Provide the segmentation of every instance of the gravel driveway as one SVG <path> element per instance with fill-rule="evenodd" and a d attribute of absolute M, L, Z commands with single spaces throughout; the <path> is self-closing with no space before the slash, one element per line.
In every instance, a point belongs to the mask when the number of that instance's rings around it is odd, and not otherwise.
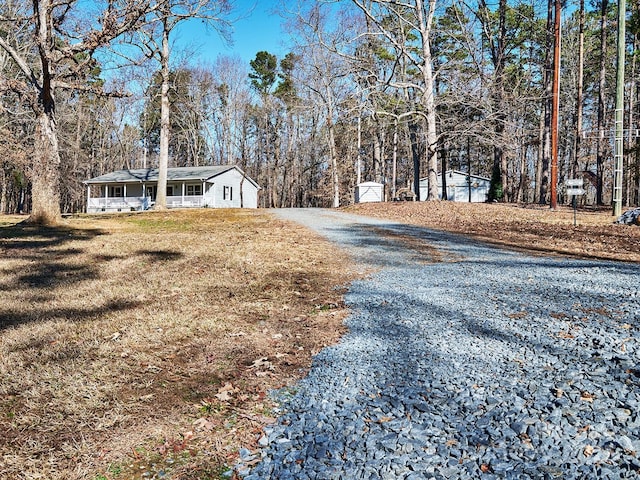
<path fill-rule="evenodd" d="M 268 428 L 260 441 L 262 452 L 240 452 L 245 466 L 261 456 L 261 461 L 252 468 L 239 466 L 245 480 L 268 479 L 547 479 L 605 479 L 640 478 L 640 333 L 639 266 L 628 264 L 532 256 L 502 250 L 449 234 L 331 211 L 330 210 L 277 210 L 277 215 L 306 225 L 352 253 L 358 265 L 375 273 L 352 284 L 345 300 L 353 312 L 346 321 L 349 331 L 338 344 L 316 355 L 310 374 L 291 389 L 279 392 L 282 414 L 277 425 Z"/>

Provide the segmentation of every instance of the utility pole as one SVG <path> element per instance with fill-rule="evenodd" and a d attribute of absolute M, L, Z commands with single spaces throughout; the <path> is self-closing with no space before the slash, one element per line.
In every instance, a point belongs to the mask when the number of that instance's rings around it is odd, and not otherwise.
<path fill-rule="evenodd" d="M 624 143 L 623 139 L 624 131 L 624 104 L 625 36 L 626 12 L 626 5 L 625 0 L 618 0 L 618 21 L 617 54 L 616 88 L 615 127 L 614 160 L 613 209 L 613 215 L 617 217 L 621 215 L 622 211 L 622 194 L 623 172 L 623 153 Z"/>
<path fill-rule="evenodd" d="M 555 0 L 554 37 L 554 52 L 553 50 L 554 59 L 553 63 L 554 67 L 553 74 L 552 97 L 551 139 L 551 148 L 552 152 L 550 178 L 550 208 L 554 211 L 557 207 L 558 162 L 558 139 L 559 117 L 559 81 L 560 59 L 560 40 L 561 0 Z"/>
<path fill-rule="evenodd" d="M 362 139 L 361 122 L 361 115 L 359 112 L 357 123 L 357 154 L 356 181 L 356 185 L 359 185 L 361 182 L 361 162 L 362 162 L 361 158 L 362 142 L 361 137 Z"/>

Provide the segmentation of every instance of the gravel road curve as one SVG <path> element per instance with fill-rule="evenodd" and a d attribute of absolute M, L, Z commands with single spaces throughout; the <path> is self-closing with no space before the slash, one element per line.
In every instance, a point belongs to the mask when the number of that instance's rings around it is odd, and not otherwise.
<path fill-rule="evenodd" d="M 534 256 L 502 250 L 450 234 L 327 210 L 277 210 L 281 218 L 303 223 L 352 253 L 359 267 L 375 272 L 351 286 L 345 300 L 353 312 L 346 321 L 349 331 L 338 344 L 318 353 L 308 376 L 292 388 L 278 393 L 282 411 L 278 423 L 264 430 L 258 453 L 242 449 L 238 471 L 245 480 L 285 479 L 616 479 L 640 477 L 640 270 L 638 265 Z"/>

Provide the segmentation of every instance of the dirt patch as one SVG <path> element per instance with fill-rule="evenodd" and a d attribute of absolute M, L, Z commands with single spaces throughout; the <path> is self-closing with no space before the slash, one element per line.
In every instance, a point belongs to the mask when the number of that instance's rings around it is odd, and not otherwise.
<path fill-rule="evenodd" d="M 440 202 L 411 202 L 358 204 L 347 208 L 349 212 L 377 217 L 467 235 L 503 246 L 541 254 L 564 254 L 578 257 L 640 262 L 640 227 L 614 224 L 615 219 L 609 211 L 578 210 L 577 227 L 573 225 L 573 209 L 563 206 L 552 212 L 548 206 L 500 204 L 470 204 L 469 203 Z"/>
<path fill-rule="evenodd" d="M 56 230 L 15 225 L 18 218 L 1 217 L 0 228 L 0 331 L 0 478 L 95 479 L 140 479 L 164 472 L 172 478 L 217 478 L 224 466 L 234 463 L 240 446 L 252 448 L 262 427 L 274 420 L 268 390 L 291 384 L 308 370 L 312 355 L 337 340 L 343 332 L 342 290 L 334 288 L 349 282 L 348 259 L 338 250 L 302 228 L 277 220 L 266 212 L 230 210 L 189 210 L 128 215 L 73 218 Z"/>
<path fill-rule="evenodd" d="M 391 245 L 409 250 L 413 252 L 413 260 L 424 264 L 451 261 L 453 257 L 446 254 L 424 240 L 411 235 L 394 231 L 389 229 L 378 227 L 362 227 L 372 232 Z"/>

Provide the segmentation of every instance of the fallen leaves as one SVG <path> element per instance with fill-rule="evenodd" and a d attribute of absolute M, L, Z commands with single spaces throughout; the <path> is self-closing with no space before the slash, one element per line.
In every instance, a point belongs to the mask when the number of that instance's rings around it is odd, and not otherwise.
<path fill-rule="evenodd" d="M 265 367 L 272 370 L 274 368 L 272 363 L 270 362 L 268 357 L 264 357 L 262 358 L 256 359 L 251 365 L 249 368 L 260 368 Z"/>
<path fill-rule="evenodd" d="M 210 431 L 214 430 L 215 426 L 215 424 L 208 419 L 204 417 L 201 417 L 193 422 L 193 426 L 194 426 L 196 430 L 203 431 Z"/>
<path fill-rule="evenodd" d="M 232 400 L 235 393 L 239 390 L 233 386 L 231 382 L 229 382 L 219 389 L 218 388 L 218 393 L 214 395 L 216 398 L 222 402 L 228 402 Z"/>
<path fill-rule="evenodd" d="M 398 205 L 366 203 L 353 205 L 348 210 L 366 215 L 401 221 L 411 224 L 474 236 L 498 244 L 541 253 L 564 253 L 581 257 L 591 257 L 640 262 L 640 229 L 617 225 L 612 225 L 610 212 L 593 212 L 583 211 L 579 212 L 578 227 L 573 227 L 573 210 L 560 205 L 551 215 L 549 209 L 534 205 L 457 203 L 453 202 L 404 202 Z"/>
<path fill-rule="evenodd" d="M 268 357 L 263 357 L 255 360 L 248 368 L 257 370 L 254 372 L 256 377 L 266 377 L 270 375 L 275 369 L 273 364 Z"/>
<path fill-rule="evenodd" d="M 561 331 L 556 334 L 556 337 L 564 339 L 573 339 L 576 337 L 569 331 Z"/>
<path fill-rule="evenodd" d="M 595 395 L 585 391 L 584 391 L 581 393 L 580 400 L 591 403 L 594 401 L 595 397 Z"/>

